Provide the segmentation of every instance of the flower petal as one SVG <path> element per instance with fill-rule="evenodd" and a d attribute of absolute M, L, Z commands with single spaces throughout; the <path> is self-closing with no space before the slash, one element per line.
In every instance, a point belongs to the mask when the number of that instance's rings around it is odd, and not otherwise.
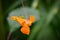
<path fill-rule="evenodd" d="M 22 33 L 28 35 L 30 34 L 30 28 L 28 27 L 22 27 L 21 30 Z"/>
<path fill-rule="evenodd" d="M 35 17 L 34 16 L 30 16 L 30 21 L 33 22 L 35 21 Z"/>

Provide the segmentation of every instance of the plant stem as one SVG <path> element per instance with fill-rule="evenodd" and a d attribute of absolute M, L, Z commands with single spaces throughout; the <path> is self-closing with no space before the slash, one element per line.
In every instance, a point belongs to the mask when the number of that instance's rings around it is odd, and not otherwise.
<path fill-rule="evenodd" d="M 38 4 L 39 0 L 34 0 L 31 6 L 32 8 L 36 8 Z"/>
<path fill-rule="evenodd" d="M 28 19 L 28 15 L 26 10 L 23 8 L 25 7 L 23 1 L 24 0 L 21 0 L 22 5 L 24 13 L 25 13 L 26 19 Z"/>
<path fill-rule="evenodd" d="M 7 40 L 9 40 L 12 33 L 11 30 L 8 34 Z"/>

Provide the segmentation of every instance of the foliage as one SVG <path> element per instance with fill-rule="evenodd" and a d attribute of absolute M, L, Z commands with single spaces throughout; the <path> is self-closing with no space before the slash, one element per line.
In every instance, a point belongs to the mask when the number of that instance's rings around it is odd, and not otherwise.
<path fill-rule="evenodd" d="M 7 40 L 8 36 L 10 40 L 60 40 L 60 6 L 59 8 L 60 4 L 60 0 L 22 0 L 24 4 L 25 7 L 23 9 L 21 0 L 0 0 L 0 40 Z M 9 17 L 12 16 L 22 16 L 26 17 L 27 15 L 28 19 L 30 15 L 34 15 L 36 20 L 35 23 L 33 23 L 30 29 L 31 29 L 31 31 L 30 35 L 26 35 L 21 33 L 20 31 L 21 27 L 21 25 L 20 25 L 15 21 L 10 20 Z"/>

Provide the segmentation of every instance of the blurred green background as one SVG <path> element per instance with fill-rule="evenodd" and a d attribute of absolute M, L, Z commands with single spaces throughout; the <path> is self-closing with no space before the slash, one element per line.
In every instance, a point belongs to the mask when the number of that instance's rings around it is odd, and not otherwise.
<path fill-rule="evenodd" d="M 0 40 L 60 40 L 60 0 L 0 0 Z M 30 15 L 34 15 L 35 16 L 35 20 L 36 20 L 32 25 L 30 29 L 31 29 L 30 35 L 26 35 L 20 32 L 21 26 L 22 25 L 20 25 L 15 21 L 10 20 L 9 17 L 11 16 L 15 16 L 13 15 L 18 16 L 23 16 L 29 18 Z M 22 1 L 23 3 L 23 5 L 22 6 Z M 23 6 L 24 5 L 24 8 L 23 10 Z"/>

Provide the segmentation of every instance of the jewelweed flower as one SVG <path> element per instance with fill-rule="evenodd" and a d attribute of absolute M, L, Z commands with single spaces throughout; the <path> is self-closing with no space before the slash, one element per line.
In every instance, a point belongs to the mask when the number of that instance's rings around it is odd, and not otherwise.
<path fill-rule="evenodd" d="M 30 26 L 33 25 L 31 24 L 35 22 L 35 17 L 34 16 L 30 16 L 29 21 L 28 19 L 24 19 L 23 17 L 11 16 L 11 20 L 14 20 L 18 22 L 22 27 L 20 30 L 23 34 L 29 35 L 30 33 Z"/>

